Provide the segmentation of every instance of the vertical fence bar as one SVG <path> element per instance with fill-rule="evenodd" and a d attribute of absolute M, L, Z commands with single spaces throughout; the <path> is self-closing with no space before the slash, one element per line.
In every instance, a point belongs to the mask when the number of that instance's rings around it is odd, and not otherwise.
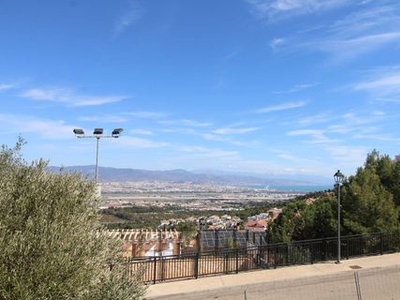
<path fill-rule="evenodd" d="M 310 257 L 310 263 L 312 264 L 314 263 L 314 259 L 313 255 L 314 257 L 313 253 L 315 252 L 315 248 L 314 245 L 316 244 L 311 244 L 310 249 L 309 247 Z"/>
<path fill-rule="evenodd" d="M 157 257 L 154 257 L 153 260 L 154 263 L 153 268 L 153 284 L 156 284 L 157 276 Z"/>
<path fill-rule="evenodd" d="M 239 272 L 239 250 L 237 247 L 235 250 L 236 254 L 235 252 L 236 256 L 236 269 L 235 273 L 238 274 Z"/>
<path fill-rule="evenodd" d="M 199 275 L 199 264 L 200 254 L 198 251 L 195 256 L 195 260 L 194 273 L 196 279 L 198 279 Z"/>

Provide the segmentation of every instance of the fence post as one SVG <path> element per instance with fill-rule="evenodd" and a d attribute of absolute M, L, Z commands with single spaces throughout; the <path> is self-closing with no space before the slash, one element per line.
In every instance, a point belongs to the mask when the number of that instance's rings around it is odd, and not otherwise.
<path fill-rule="evenodd" d="M 289 265 L 289 243 L 286 243 L 286 261 L 285 265 Z"/>
<path fill-rule="evenodd" d="M 379 235 L 380 239 L 380 254 L 383 255 L 383 247 L 384 241 L 383 243 L 384 236 L 382 232 L 381 231 Z"/>
<path fill-rule="evenodd" d="M 218 251 L 219 247 L 219 239 L 218 230 L 216 229 L 214 229 L 215 243 L 215 251 Z"/>
<path fill-rule="evenodd" d="M 314 253 L 315 249 L 314 245 L 316 244 L 311 244 L 310 249 L 309 247 L 310 251 L 310 261 L 311 259 L 310 263 L 313 264 L 314 262 Z"/>
<path fill-rule="evenodd" d="M 236 254 L 235 252 L 236 256 L 236 274 L 240 273 L 239 272 L 239 250 L 237 247 L 235 250 Z"/>
<path fill-rule="evenodd" d="M 165 261 L 164 257 L 160 257 L 160 262 L 161 264 L 160 269 L 161 267 L 161 272 L 160 281 L 165 281 Z"/>
<path fill-rule="evenodd" d="M 153 259 L 154 263 L 153 270 L 154 275 L 153 280 L 153 284 L 156 284 L 157 276 L 157 257 L 154 257 Z"/>
<path fill-rule="evenodd" d="M 229 252 L 225 251 L 224 258 L 224 273 L 227 274 L 229 273 Z"/>
<path fill-rule="evenodd" d="M 198 279 L 199 275 L 199 260 L 200 256 L 199 252 L 197 252 L 195 258 L 194 274 L 196 279 Z"/>

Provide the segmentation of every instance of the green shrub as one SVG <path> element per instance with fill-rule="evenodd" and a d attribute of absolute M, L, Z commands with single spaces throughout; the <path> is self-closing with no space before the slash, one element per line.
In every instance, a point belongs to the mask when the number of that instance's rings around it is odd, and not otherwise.
<path fill-rule="evenodd" d="M 26 300 L 51 299 L 141 299 L 145 291 L 143 285 L 129 277 L 123 266 L 119 264 L 121 249 L 119 242 L 108 237 L 100 226 L 98 220 L 98 204 L 95 196 L 96 184 L 87 180 L 80 175 L 63 172 L 57 173 L 46 172 L 47 163 L 42 160 L 28 164 L 19 156 L 23 141 L 20 139 L 14 148 L 2 147 L 0 153 L 0 299 L 22 299 Z M 110 260 L 116 265 L 111 269 L 109 265 Z"/>

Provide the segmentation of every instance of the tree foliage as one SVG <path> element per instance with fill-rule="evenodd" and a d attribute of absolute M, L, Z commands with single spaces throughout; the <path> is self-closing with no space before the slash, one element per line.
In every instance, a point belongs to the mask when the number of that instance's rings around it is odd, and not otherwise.
<path fill-rule="evenodd" d="M 337 223 L 334 218 L 335 210 L 334 206 L 335 204 L 331 197 L 325 195 L 316 201 L 311 203 L 307 203 L 303 200 L 297 199 L 289 203 L 284 207 L 283 212 L 270 226 L 270 234 L 273 242 L 289 242 L 292 240 L 300 240 L 321 238 L 331 236 L 335 234 Z"/>
<path fill-rule="evenodd" d="M 2 147 L 0 151 L 0 248 L 0 299 L 130 299 L 140 299 L 144 293 L 144 287 L 136 281 L 128 278 L 126 270 L 120 263 L 121 246 L 119 242 L 108 237 L 99 225 L 98 204 L 95 195 L 96 185 L 77 174 L 64 173 L 50 173 L 46 171 L 47 163 L 42 160 L 28 164 L 21 158 L 20 151 L 24 142 L 20 139 L 14 148 Z"/>
<path fill-rule="evenodd" d="M 397 163 L 392 161 L 387 155 L 382 156 L 375 150 L 367 156 L 364 167 L 359 168 L 354 176 L 350 176 L 348 181 L 343 188 L 343 222 L 345 233 L 368 233 L 382 231 L 391 231 L 399 227 L 398 212 L 399 208 L 394 201 L 395 175 L 394 170 Z"/>
<path fill-rule="evenodd" d="M 374 150 L 367 155 L 364 166 L 359 167 L 355 175 L 349 177 L 341 186 L 341 234 L 354 234 L 399 230 L 400 190 L 400 162 L 391 160 L 388 155 L 380 155 L 378 151 Z M 270 233 L 274 241 L 280 241 L 287 242 L 293 240 L 300 240 L 335 236 L 337 232 L 337 217 L 338 213 L 337 202 L 337 187 L 330 191 L 326 191 L 318 196 L 309 194 L 298 198 L 284 206 L 282 215 L 270 226 Z M 310 205 L 310 199 L 315 199 Z"/>

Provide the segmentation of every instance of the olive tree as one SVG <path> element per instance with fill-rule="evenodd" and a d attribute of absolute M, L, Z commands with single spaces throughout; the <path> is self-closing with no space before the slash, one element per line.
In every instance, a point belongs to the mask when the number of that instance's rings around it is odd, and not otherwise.
<path fill-rule="evenodd" d="M 51 173 L 47 171 L 47 162 L 41 160 L 27 164 L 21 157 L 20 152 L 23 142 L 20 138 L 14 148 L 3 146 L 0 151 L 0 299 L 120 299 L 141 299 L 145 292 L 144 286 L 137 280 L 129 276 L 121 259 L 121 243 L 107 236 L 99 223 L 98 208 L 98 200 L 95 195 L 96 184 L 76 173 L 68 173 L 63 171 Z"/>

